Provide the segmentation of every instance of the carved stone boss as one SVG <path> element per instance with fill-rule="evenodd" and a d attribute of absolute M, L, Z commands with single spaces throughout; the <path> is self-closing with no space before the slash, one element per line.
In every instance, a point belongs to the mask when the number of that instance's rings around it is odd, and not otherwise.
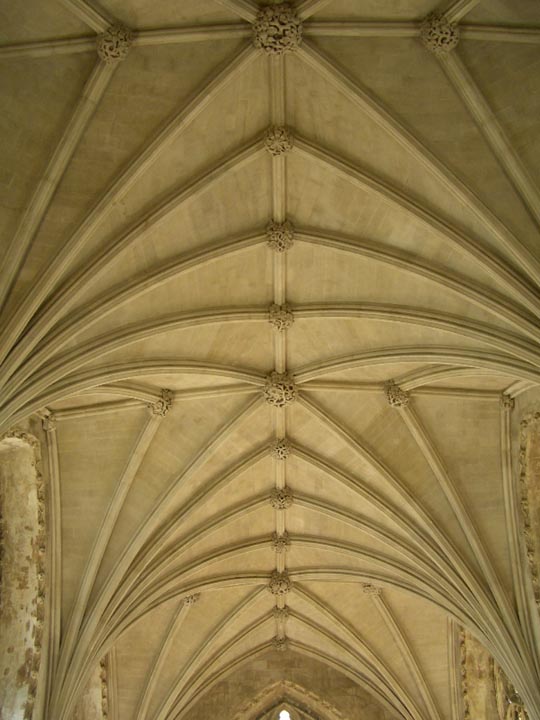
<path fill-rule="evenodd" d="M 120 62 L 126 58 L 132 44 L 133 38 L 132 32 L 126 27 L 120 24 L 116 24 L 111 26 L 97 37 L 96 41 L 97 47 L 97 54 L 102 61 L 108 64 L 114 64 Z"/>
<path fill-rule="evenodd" d="M 436 14 L 430 14 L 424 21 L 421 28 L 420 37 L 425 47 L 436 55 L 442 56 L 448 53 L 456 47 L 459 41 L 459 28 L 454 24 L 449 22 L 444 15 Z"/>
<path fill-rule="evenodd" d="M 287 220 L 282 223 L 271 221 L 266 228 L 267 243 L 270 249 L 280 253 L 285 252 L 291 248 L 294 242 L 294 227 L 290 221 Z"/>
<path fill-rule="evenodd" d="M 281 332 L 291 327 L 294 321 L 293 313 L 289 305 L 286 304 L 280 305 L 274 303 L 269 306 L 269 322 L 277 331 Z"/>
<path fill-rule="evenodd" d="M 519 486 L 522 530 L 526 555 L 526 559 L 537 609 L 540 613 L 540 412 L 536 412 L 522 419 L 520 431 L 520 453 L 519 457 L 520 465 Z"/>
<path fill-rule="evenodd" d="M 287 373 L 280 373 L 273 371 L 267 377 L 263 391 L 266 402 L 276 407 L 283 407 L 292 402 L 296 399 L 297 391 L 293 376 Z"/>
<path fill-rule="evenodd" d="M 276 596 L 285 596 L 291 589 L 291 582 L 287 571 L 280 572 L 276 570 L 272 574 L 268 586 L 271 593 Z"/>
<path fill-rule="evenodd" d="M 409 394 L 403 391 L 392 379 L 385 384 L 385 391 L 388 402 L 391 407 L 398 408 L 406 407 L 409 403 Z"/>
<path fill-rule="evenodd" d="M 295 10 L 289 3 L 281 3 L 274 5 L 270 5 L 260 9 L 253 24 L 253 43 L 255 47 L 264 51 L 269 54 L 278 55 L 297 50 L 302 40 L 302 23 Z"/>
<path fill-rule="evenodd" d="M 289 456 L 291 452 L 291 446 L 289 442 L 285 439 L 281 439 L 273 442 L 270 446 L 270 452 L 271 456 L 277 460 L 282 461 L 286 460 Z"/>
<path fill-rule="evenodd" d="M 287 486 L 283 488 L 276 488 L 272 490 L 270 498 L 271 504 L 274 509 L 279 510 L 283 510 L 287 509 L 291 507 L 293 503 L 293 494 Z"/>
<path fill-rule="evenodd" d="M 267 130 L 265 138 L 265 148 L 271 155 L 276 157 L 291 151 L 294 143 L 292 132 L 286 127 L 282 126 L 272 126 Z"/>

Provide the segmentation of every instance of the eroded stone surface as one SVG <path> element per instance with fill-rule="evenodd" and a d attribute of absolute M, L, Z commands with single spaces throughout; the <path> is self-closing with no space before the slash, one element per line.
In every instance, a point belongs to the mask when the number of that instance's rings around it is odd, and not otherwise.
<path fill-rule="evenodd" d="M 270 445 L 270 452 L 273 457 L 278 460 L 283 461 L 287 459 L 290 455 L 291 451 L 291 445 L 286 439 L 276 440 L 276 441 Z"/>

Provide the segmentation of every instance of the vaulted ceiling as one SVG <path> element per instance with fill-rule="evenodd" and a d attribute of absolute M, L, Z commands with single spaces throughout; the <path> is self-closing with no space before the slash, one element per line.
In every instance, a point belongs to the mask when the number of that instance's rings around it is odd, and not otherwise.
<path fill-rule="evenodd" d="M 27 0 L 1 4 L 0 76 L 3 95 L 0 298 L 4 304 L 1 335 L 2 429 L 24 425 L 39 434 L 44 419 L 55 579 L 52 609 L 57 640 L 46 717 L 68 720 L 92 671 L 104 655 L 114 659 L 114 720 L 265 717 L 280 702 L 317 717 L 382 719 L 455 720 L 459 711 L 454 622 L 469 627 L 489 647 L 527 701 L 532 718 L 540 716 L 538 618 L 518 619 L 517 547 L 507 519 L 519 403 L 531 404 L 540 376 L 540 244 L 540 5 L 533 0 L 466 0 L 438 5 L 432 0 L 306 0 L 295 7 L 304 29 L 300 46 L 280 55 L 252 45 L 258 8 L 247 0 L 102 0 Z M 457 48 L 433 53 L 420 36 L 423 20 L 434 10 L 460 28 Z M 95 36 L 116 23 L 134 32 L 126 59 L 109 63 L 97 57 Z"/>

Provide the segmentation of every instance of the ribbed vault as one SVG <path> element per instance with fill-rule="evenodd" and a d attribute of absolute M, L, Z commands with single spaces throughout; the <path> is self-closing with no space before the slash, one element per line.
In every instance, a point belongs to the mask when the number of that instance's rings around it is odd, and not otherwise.
<path fill-rule="evenodd" d="M 392 720 L 457 720 L 462 717 L 458 627 L 466 627 L 490 651 L 527 706 L 530 719 L 540 720 L 540 620 L 519 506 L 520 420 L 539 406 L 540 8 L 531 0 L 477 1 L 305 0 L 292 5 L 262 3 L 268 15 L 282 8 L 288 52 L 271 52 L 276 37 L 253 34 L 265 12 L 249 0 L 102 0 L 27 0 L 4 7 L 0 68 L 4 98 L 0 360 L 0 433 L 29 429 L 42 440 L 48 494 L 47 662 L 33 717 L 84 720 L 85 697 L 103 698 L 103 715 L 115 720 L 268 719 L 289 707 L 293 718 Z"/>

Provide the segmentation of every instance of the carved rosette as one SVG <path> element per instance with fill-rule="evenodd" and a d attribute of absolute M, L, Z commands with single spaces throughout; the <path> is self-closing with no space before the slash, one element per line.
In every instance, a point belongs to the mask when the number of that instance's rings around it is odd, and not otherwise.
<path fill-rule="evenodd" d="M 409 395 L 404 391 L 392 380 L 391 380 L 385 384 L 384 388 L 388 402 L 391 407 L 398 408 L 406 407 L 409 403 Z"/>
<path fill-rule="evenodd" d="M 282 439 L 274 442 L 270 445 L 270 450 L 271 456 L 277 460 L 283 461 L 287 459 L 290 454 L 292 449 L 290 443 L 286 439 Z"/>
<path fill-rule="evenodd" d="M 285 552 L 290 548 L 291 542 L 289 534 L 286 531 L 281 535 L 276 532 L 273 533 L 272 538 L 272 547 L 276 553 L 280 554 Z"/>
<path fill-rule="evenodd" d="M 271 304 L 269 308 L 269 322 L 277 331 L 281 332 L 291 327 L 294 321 L 294 315 L 289 305 L 285 304 L 281 305 L 277 304 Z"/>
<path fill-rule="evenodd" d="M 526 558 L 531 580 L 536 606 L 540 613 L 540 412 L 535 412 L 522 420 L 520 430 L 520 452 L 519 456 L 520 466 L 519 486 L 522 528 L 525 544 Z"/>
<path fill-rule="evenodd" d="M 266 228 L 267 243 L 270 248 L 276 252 L 284 252 L 290 249 L 294 242 L 294 227 L 290 221 L 287 220 L 282 223 L 271 221 Z"/>
<path fill-rule="evenodd" d="M 279 622 L 284 623 L 288 620 L 289 616 L 289 611 L 287 606 L 282 608 L 274 607 L 272 613 L 274 618 Z"/>
<path fill-rule="evenodd" d="M 343 714 L 327 701 L 323 699 L 313 692 L 289 680 L 280 679 L 249 700 L 231 720 L 244 720 L 248 717 L 260 717 L 260 710 L 266 706 L 270 691 L 275 691 L 282 696 L 284 690 L 289 690 L 293 691 L 300 697 L 311 700 L 311 705 L 326 711 L 325 715 L 334 720 L 344 720 Z"/>
<path fill-rule="evenodd" d="M 302 23 L 294 8 L 289 3 L 280 3 L 275 5 L 267 6 L 260 9 L 253 24 L 253 43 L 255 47 L 271 54 L 278 55 L 297 50 L 302 40 Z"/>
<path fill-rule="evenodd" d="M 294 498 L 292 493 L 288 487 L 278 488 L 273 489 L 271 493 L 270 500 L 272 507 L 277 510 L 284 510 L 289 508 L 292 506 Z"/>
<path fill-rule="evenodd" d="M 166 389 L 162 389 L 160 399 L 154 403 L 149 406 L 151 410 L 152 414 L 163 417 L 167 415 L 168 412 L 172 405 L 173 395 L 172 391 Z"/>
<path fill-rule="evenodd" d="M 133 36 L 131 30 L 121 24 L 116 24 L 111 26 L 102 33 L 98 35 L 96 40 L 97 46 L 97 52 L 100 59 L 107 64 L 114 64 L 120 62 L 126 58 L 132 44 Z"/>
<path fill-rule="evenodd" d="M 297 391 L 293 376 L 287 373 L 280 373 L 273 371 L 267 377 L 263 391 L 265 399 L 267 403 L 276 407 L 283 407 L 296 400 Z"/>
<path fill-rule="evenodd" d="M 288 649 L 288 645 L 287 640 L 285 637 L 274 637 L 272 641 L 272 644 L 273 648 L 279 652 L 283 652 L 287 650 Z"/>
<path fill-rule="evenodd" d="M 501 393 L 500 403 L 502 408 L 507 411 L 512 411 L 515 406 L 515 402 L 514 398 L 505 393 Z"/>
<path fill-rule="evenodd" d="M 268 587 L 270 592 L 274 595 L 279 596 L 283 596 L 290 592 L 292 585 L 287 571 L 280 572 L 276 570 L 272 572 Z"/>
<path fill-rule="evenodd" d="M 267 130 L 265 138 L 265 149 L 273 156 L 279 156 L 292 150 L 293 146 L 293 135 L 287 127 L 281 126 L 273 126 Z"/>
<path fill-rule="evenodd" d="M 381 596 L 382 592 L 381 588 L 377 586 L 370 583 L 362 583 L 362 592 L 367 595 L 372 596 Z"/>
<path fill-rule="evenodd" d="M 430 14 L 424 21 L 421 27 L 420 36 L 421 40 L 427 49 L 439 56 L 445 55 L 454 49 L 457 45 L 459 41 L 459 29 L 456 24 L 450 23 L 444 15 L 436 14 Z"/>
<path fill-rule="evenodd" d="M 46 558 L 46 532 L 45 509 L 45 487 L 42 473 L 40 469 L 41 463 L 41 458 L 38 454 L 36 462 L 36 482 L 38 521 L 37 548 L 37 579 L 38 583 L 35 614 L 36 618 L 34 633 L 34 645 L 35 649 L 31 674 L 31 679 L 29 687 L 29 698 L 25 710 L 25 719 L 32 717 L 34 705 L 37 693 L 37 680 L 41 662 L 43 637 L 45 617 L 45 601 L 46 585 L 45 580 Z"/>
<path fill-rule="evenodd" d="M 191 607 L 197 603 L 200 597 L 200 593 L 194 593 L 184 597 L 183 602 L 184 607 Z"/>
<path fill-rule="evenodd" d="M 49 413 L 49 414 L 42 418 L 42 424 L 43 430 L 47 433 L 55 431 L 57 427 L 57 419 L 53 413 Z"/>
<path fill-rule="evenodd" d="M 476 720 L 476 718 L 488 718 L 495 720 L 527 720 L 528 716 L 522 700 L 513 685 L 506 676 L 504 672 L 482 643 L 467 630 L 461 629 L 459 636 L 460 670 L 465 720 Z"/>

